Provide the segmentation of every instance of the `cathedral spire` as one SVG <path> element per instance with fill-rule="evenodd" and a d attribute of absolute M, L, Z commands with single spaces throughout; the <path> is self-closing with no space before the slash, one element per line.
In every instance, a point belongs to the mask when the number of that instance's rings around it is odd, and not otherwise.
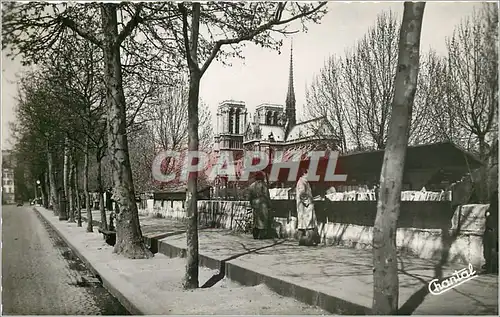
<path fill-rule="evenodd" d="M 296 104 L 294 88 L 293 71 L 293 42 L 291 43 L 290 64 L 289 73 L 288 86 L 288 90 L 287 92 L 285 108 L 287 125 L 286 130 L 287 135 L 290 130 L 296 123 L 296 110 L 295 108 Z"/>
<path fill-rule="evenodd" d="M 290 61 L 289 74 L 288 85 L 287 100 L 292 102 L 295 103 L 294 82 L 293 73 L 293 41 L 291 45 Z M 288 106 L 288 102 L 287 102 L 287 106 Z"/>

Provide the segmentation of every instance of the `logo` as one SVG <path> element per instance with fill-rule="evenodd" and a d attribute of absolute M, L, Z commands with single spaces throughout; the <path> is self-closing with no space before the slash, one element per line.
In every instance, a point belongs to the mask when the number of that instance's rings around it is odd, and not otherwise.
<path fill-rule="evenodd" d="M 212 182 L 219 177 L 224 177 L 231 181 L 249 181 L 250 174 L 266 170 L 270 181 L 277 181 L 283 178 L 282 170 L 289 170 L 286 179 L 290 181 L 296 181 L 300 166 L 308 170 L 307 179 L 312 182 L 324 181 L 329 182 L 345 182 L 348 176 L 344 174 L 336 174 L 336 168 L 338 156 L 338 152 L 313 151 L 308 153 L 275 151 L 273 157 L 268 153 L 256 151 L 245 151 L 240 157 L 236 158 L 230 153 L 225 151 L 216 155 L 197 151 L 186 151 L 182 152 L 172 151 L 163 151 L 155 157 L 152 168 L 152 177 L 159 182 L 166 183 L 179 180 L 187 181 L 192 173 L 203 174 Z"/>
<path fill-rule="evenodd" d="M 435 279 L 430 282 L 428 288 L 431 294 L 435 295 L 439 295 L 451 289 L 456 287 L 461 284 L 472 279 L 477 276 L 472 265 L 473 264 L 469 264 L 468 268 L 464 268 L 459 271 L 455 271 L 452 276 L 439 282 L 439 279 Z"/>

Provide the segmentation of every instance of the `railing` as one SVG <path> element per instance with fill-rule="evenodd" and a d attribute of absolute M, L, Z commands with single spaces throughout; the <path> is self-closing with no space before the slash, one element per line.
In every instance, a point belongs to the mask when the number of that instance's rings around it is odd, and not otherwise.
<path fill-rule="evenodd" d="M 223 214 L 227 217 L 239 217 L 244 214 L 249 204 L 248 200 L 235 198 L 231 199 L 226 199 L 198 200 L 199 212 L 205 222 L 220 222 L 220 219 L 215 220 Z M 358 202 L 364 206 L 368 203 L 376 201 L 376 195 L 373 191 L 363 192 L 354 192 L 328 193 L 324 198 L 319 196 L 313 199 L 319 203 L 318 207 L 321 205 L 330 206 L 327 201 L 331 201 L 338 215 L 338 208 L 345 209 L 348 203 L 350 208 L 360 208 L 358 207 L 353 207 Z M 150 200 L 146 207 L 150 213 L 158 214 L 163 216 L 181 219 L 186 217 L 184 206 L 184 201 L 174 201 L 154 202 Z M 409 202 L 442 202 L 451 201 L 451 192 L 447 191 L 440 192 L 420 191 L 402 191 L 402 201 Z M 271 206 L 284 215 L 288 215 L 288 209 L 295 209 L 295 199 L 281 198 L 275 195 Z M 284 192 L 288 193 L 288 189 L 274 189 L 275 194 L 283 193 Z M 230 228 L 232 221 L 226 219 L 222 221 L 227 223 Z M 339 202 L 343 205 L 337 207 Z M 350 205 L 349 202 L 355 203 Z"/>
<path fill-rule="evenodd" d="M 274 188 L 269 190 L 270 194 L 270 198 L 274 200 L 284 200 L 289 199 L 289 194 L 290 188 Z"/>

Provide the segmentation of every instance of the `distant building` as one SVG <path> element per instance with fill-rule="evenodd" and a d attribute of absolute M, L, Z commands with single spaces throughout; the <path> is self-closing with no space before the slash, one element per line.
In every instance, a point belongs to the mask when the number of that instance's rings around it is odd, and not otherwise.
<path fill-rule="evenodd" d="M 251 121 L 244 101 L 226 100 L 219 105 L 217 113 L 217 133 L 215 139 L 215 151 L 233 151 L 254 150 L 258 148 L 272 148 L 287 149 L 292 146 L 313 140 L 328 144 L 332 147 L 336 148 L 337 141 L 331 132 L 331 127 L 326 117 L 320 117 L 297 123 L 296 116 L 296 102 L 294 89 L 293 68 L 293 50 L 290 57 L 290 65 L 288 83 L 288 90 L 286 95 L 285 106 L 277 104 L 260 104 L 257 108 Z"/>
<path fill-rule="evenodd" d="M 276 104 L 262 104 L 257 107 L 252 121 L 249 117 L 245 102 L 232 100 L 223 101 L 218 107 L 217 116 L 217 123 L 214 150 L 216 154 L 226 151 L 230 152 L 235 159 L 234 164 L 242 163 L 240 157 L 244 150 L 268 152 L 271 159 L 276 151 L 299 151 L 303 152 L 317 150 L 338 150 L 338 141 L 331 132 L 332 128 L 325 116 L 302 122 L 296 122 L 296 102 L 294 89 L 293 66 L 293 49 L 290 56 L 290 64 L 288 82 L 288 90 L 286 95 L 285 106 Z M 220 181 L 215 183 L 220 187 Z M 221 187 L 228 187 L 226 183 Z"/>
<path fill-rule="evenodd" d="M 2 203 L 8 204 L 15 202 L 15 193 L 14 172 L 14 162 L 13 157 L 11 151 L 3 150 L 2 153 Z"/>

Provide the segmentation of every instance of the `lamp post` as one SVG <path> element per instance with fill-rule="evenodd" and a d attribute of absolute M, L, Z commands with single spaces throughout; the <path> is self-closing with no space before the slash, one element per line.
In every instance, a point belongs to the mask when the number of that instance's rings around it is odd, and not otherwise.
<path fill-rule="evenodd" d="M 36 181 L 35 194 L 35 204 L 37 204 L 38 200 L 38 192 L 37 188 L 40 187 L 40 182 L 41 184 L 40 180 L 38 180 Z M 41 195 L 43 194 L 41 193 L 40 193 Z"/>
<path fill-rule="evenodd" d="M 273 162 L 272 153 L 273 155 L 271 146 L 270 144 L 268 149 L 269 161 L 270 166 L 271 164 L 271 169 L 272 169 Z M 269 174 L 266 174 L 266 179 L 269 187 L 270 183 L 269 176 L 270 176 L 271 172 L 271 170 L 269 170 Z M 278 174 L 279 175 L 279 171 Z M 279 178 L 279 176 L 277 177 Z"/>

